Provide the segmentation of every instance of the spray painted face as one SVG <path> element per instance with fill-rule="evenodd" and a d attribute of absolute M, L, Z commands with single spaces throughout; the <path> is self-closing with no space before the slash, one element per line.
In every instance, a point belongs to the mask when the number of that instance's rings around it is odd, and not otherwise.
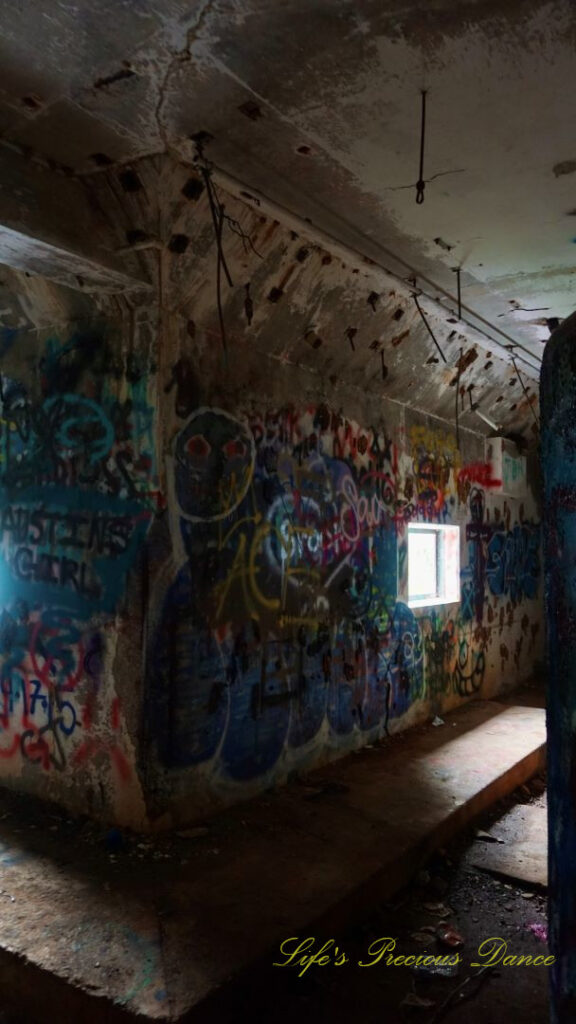
<path fill-rule="evenodd" d="M 220 409 L 200 408 L 194 412 L 177 438 L 175 449 L 175 484 L 176 494 L 182 515 L 191 521 L 204 522 L 216 521 L 225 517 L 238 507 L 248 490 L 253 474 L 255 458 L 255 446 L 253 437 L 247 427 L 229 414 Z"/>

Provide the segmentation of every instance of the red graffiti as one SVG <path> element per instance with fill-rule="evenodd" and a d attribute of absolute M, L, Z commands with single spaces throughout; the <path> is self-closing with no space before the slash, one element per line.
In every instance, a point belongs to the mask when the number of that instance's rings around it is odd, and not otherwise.
<path fill-rule="evenodd" d="M 125 783 L 129 782 L 132 776 L 132 772 L 128 759 L 116 743 L 113 737 L 108 740 L 92 736 L 83 741 L 77 748 L 72 757 L 72 763 L 80 767 L 100 754 L 108 758 L 114 767 L 121 781 Z M 110 725 L 114 733 L 119 731 L 121 724 L 121 712 L 119 699 L 115 697 L 112 702 L 110 710 Z"/>
<path fill-rule="evenodd" d="M 464 467 L 458 471 L 458 483 L 468 482 L 476 484 L 484 488 L 493 488 L 501 486 L 502 480 L 492 477 L 492 464 L 477 462 Z"/>

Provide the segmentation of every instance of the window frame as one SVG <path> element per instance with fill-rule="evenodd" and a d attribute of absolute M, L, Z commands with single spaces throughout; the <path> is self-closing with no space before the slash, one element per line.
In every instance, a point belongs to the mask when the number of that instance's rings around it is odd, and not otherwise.
<path fill-rule="evenodd" d="M 414 609 L 458 603 L 460 599 L 460 526 L 451 524 L 424 523 L 416 521 L 408 524 L 407 539 L 407 555 L 406 602 L 409 608 Z M 410 596 L 410 535 L 432 533 L 435 537 L 435 568 L 436 584 L 435 593 L 421 594 Z M 448 562 L 447 552 L 449 543 L 453 546 L 451 556 L 451 567 Z"/>

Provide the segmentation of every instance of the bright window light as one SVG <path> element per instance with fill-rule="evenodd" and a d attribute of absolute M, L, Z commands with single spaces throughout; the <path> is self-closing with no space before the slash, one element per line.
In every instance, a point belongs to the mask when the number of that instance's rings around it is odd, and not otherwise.
<path fill-rule="evenodd" d="M 459 527 L 419 523 L 411 523 L 408 527 L 408 603 L 410 607 L 421 607 L 455 602 L 459 601 L 459 560 L 460 546 Z"/>

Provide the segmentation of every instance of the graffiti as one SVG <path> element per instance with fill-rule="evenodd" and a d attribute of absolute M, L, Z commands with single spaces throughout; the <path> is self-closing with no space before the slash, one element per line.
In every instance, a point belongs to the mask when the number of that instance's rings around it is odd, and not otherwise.
<path fill-rule="evenodd" d="M 110 710 L 108 735 L 105 739 L 100 736 L 90 735 L 75 749 L 73 756 L 73 765 L 80 766 L 97 758 L 109 760 L 115 769 L 118 778 L 123 782 L 128 782 L 132 776 L 132 771 L 127 758 L 117 740 L 117 736 L 121 724 L 119 699 L 115 697 L 112 702 Z M 84 726 L 91 724 L 85 716 Z"/>
<path fill-rule="evenodd" d="M 100 633 L 89 634 L 76 628 L 63 611 L 42 616 L 21 607 L 14 615 L 5 610 L 2 614 L 2 627 L 0 685 L 0 758 L 11 758 L 19 751 L 25 760 L 48 771 L 52 769 L 63 771 L 69 761 L 70 753 L 82 736 L 89 735 L 95 727 L 94 708 L 100 699 L 100 657 L 104 648 Z M 116 761 L 120 777 L 127 777 L 121 754 Z M 103 743 L 91 736 L 90 741 L 93 747 Z M 52 617 L 53 625 L 45 625 Z"/>
<path fill-rule="evenodd" d="M 148 727 L 162 763 L 176 768 L 200 763 L 218 754 L 223 768 L 233 778 L 249 778 L 271 769 L 286 745 L 293 750 L 312 740 L 325 722 L 337 736 L 381 727 L 387 718 L 402 714 L 423 692 L 422 655 L 419 626 L 411 610 L 397 603 L 394 451 L 382 428 L 362 429 L 323 406 L 298 414 L 288 409 L 240 418 L 205 407 L 193 413 L 175 440 L 174 483 L 186 561 L 164 599 L 146 663 L 149 684 Z"/>
<path fill-rule="evenodd" d="M 488 544 L 488 554 L 486 568 L 486 578 L 491 593 L 497 596 L 509 596 L 515 604 L 525 599 L 533 599 L 537 593 L 540 571 L 540 531 L 538 526 L 532 523 L 522 523 L 516 525 L 506 533 L 500 530 L 495 530 Z"/>
<path fill-rule="evenodd" d="M 20 738 L 20 746 L 23 757 L 32 763 L 39 762 L 46 771 L 53 767 L 61 771 L 66 767 L 66 757 L 64 740 L 74 732 L 77 723 L 75 709 L 69 701 L 58 701 L 48 703 L 47 697 L 41 695 L 40 699 L 47 714 L 47 720 L 44 725 L 30 728 L 23 732 Z M 30 711 L 32 716 L 34 712 L 32 703 Z"/>
<path fill-rule="evenodd" d="M 340 494 L 343 499 L 340 511 L 340 527 L 342 535 L 351 543 L 356 543 L 360 538 L 363 532 L 386 524 L 389 520 L 389 511 L 387 507 L 385 498 L 376 493 L 366 496 L 359 494 L 357 485 L 351 476 L 347 474 L 342 481 Z"/>
<path fill-rule="evenodd" d="M 462 613 L 457 619 L 451 618 L 443 619 L 438 613 L 427 616 L 423 621 L 425 661 L 426 694 L 431 697 L 453 693 L 461 697 L 469 697 L 480 689 L 484 678 L 485 668 L 485 637 L 481 638 L 479 643 L 475 642 L 465 622 Z"/>
<path fill-rule="evenodd" d="M 473 617 L 482 624 L 484 614 L 486 561 L 487 561 L 486 547 L 492 532 L 492 527 L 484 521 L 485 517 L 485 499 L 484 492 L 476 487 L 471 493 L 469 498 L 470 520 L 466 527 L 466 538 L 469 550 L 469 566 L 461 575 L 470 574 L 471 579 L 466 597 L 466 621 L 470 621 Z"/>
<path fill-rule="evenodd" d="M 215 488 L 207 488 L 212 506 L 204 508 L 205 517 L 198 516 L 199 506 L 193 503 L 184 473 L 186 465 L 196 480 L 197 468 L 182 458 L 176 462 L 176 491 L 182 513 L 180 527 L 188 557 L 203 561 L 214 582 L 202 598 L 213 622 L 233 620 L 239 609 L 261 621 L 274 612 L 291 621 L 314 622 L 332 606 L 345 615 L 366 611 L 377 595 L 369 584 L 375 573 L 391 573 L 387 593 L 395 593 L 394 545 L 386 535 L 393 511 L 393 495 L 389 494 L 388 473 L 380 474 L 368 466 L 367 471 L 358 473 L 353 465 L 310 446 L 299 446 L 297 453 L 262 440 L 256 455 L 228 474 L 230 463 L 226 455 L 219 462 L 224 468 L 227 495 L 221 507 Z M 241 424 L 227 418 L 226 429 L 237 443 Z M 217 524 L 210 534 L 195 524 Z M 189 423 L 183 432 L 187 443 L 191 432 Z M 183 449 L 182 436 L 176 441 L 176 451 Z M 230 502 L 229 494 L 239 489 Z"/>
<path fill-rule="evenodd" d="M 0 618 L 0 757 L 7 758 L 20 751 L 25 760 L 38 764 L 46 770 L 63 770 L 67 762 L 68 740 L 81 729 L 81 705 L 78 701 L 94 683 L 92 652 L 102 644 L 98 634 L 84 635 L 67 617 L 65 611 L 54 609 L 40 613 L 32 611 L 22 602 L 11 611 L 4 609 Z"/>
<path fill-rule="evenodd" d="M 325 721 L 338 737 L 379 727 L 387 714 L 396 718 L 423 695 L 423 663 L 420 630 L 412 612 L 402 604 L 396 606 L 385 634 L 367 634 L 363 627 L 342 623 L 282 629 L 283 636 L 268 633 L 264 640 L 252 625 L 235 633 L 227 630 L 219 637 L 208 629 L 200 631 L 186 614 L 188 593 L 177 621 L 172 600 L 165 613 L 151 659 L 149 679 L 155 678 L 157 685 L 149 695 L 151 713 L 148 724 L 153 727 L 161 762 L 168 767 L 186 767 L 208 761 L 218 752 L 227 773 L 236 780 L 252 778 L 272 768 L 286 745 L 296 751 L 316 736 Z M 180 580 L 181 594 L 186 585 Z"/>
<path fill-rule="evenodd" d="M 226 517 L 241 503 L 251 482 L 255 457 L 254 442 L 246 427 L 239 421 L 223 411 L 202 408 L 194 413 L 178 437 L 175 453 L 175 486 L 181 514 L 192 522 L 212 522 Z"/>
<path fill-rule="evenodd" d="M 456 644 L 455 628 L 454 623 L 451 619 L 444 623 L 438 615 L 431 615 L 424 625 L 425 638 L 424 645 L 426 660 L 426 689 L 428 694 L 433 697 L 444 693 L 448 690 L 455 656 Z"/>
<path fill-rule="evenodd" d="M 424 671 L 422 639 L 420 625 L 412 610 L 402 603 L 398 603 L 395 608 L 388 640 L 384 651 L 388 650 L 388 656 L 384 662 L 391 687 L 391 712 L 393 716 L 401 716 L 415 701 L 424 697 Z"/>
<path fill-rule="evenodd" d="M 508 493 L 515 493 L 515 489 L 524 482 L 526 473 L 525 464 L 525 459 L 523 456 L 515 457 L 504 451 L 502 453 L 502 473 L 504 490 Z"/>
<path fill-rule="evenodd" d="M 155 487 L 152 411 L 146 399 L 146 368 L 137 358 L 114 353 L 102 337 L 74 335 L 67 343 L 49 339 L 40 362 L 41 389 L 30 393 L 22 381 L 0 377 L 0 757 L 5 763 L 16 757 L 36 768 L 59 773 L 107 748 L 119 779 L 128 778 L 128 765 L 118 743 L 109 739 L 120 730 L 119 710 L 103 681 L 107 631 L 115 629 L 114 620 L 127 580 L 160 499 Z"/>
<path fill-rule="evenodd" d="M 492 524 L 485 522 L 485 497 L 481 489 L 475 489 L 470 496 L 470 521 L 465 530 L 469 548 L 469 565 L 462 573 L 462 614 L 465 621 L 470 621 L 474 618 L 482 624 L 484 610 L 486 586 L 492 594 L 498 597 L 509 596 L 514 604 L 537 597 L 540 573 L 540 529 L 538 524 L 527 522 L 518 523 L 508 531 L 498 520 Z"/>
<path fill-rule="evenodd" d="M 469 637 L 464 636 L 459 640 L 457 660 L 452 674 L 453 692 L 462 697 L 471 696 L 479 690 L 483 681 L 485 670 L 485 653 L 483 648 L 475 649 L 472 645 Z"/>
<path fill-rule="evenodd" d="M 455 501 L 454 476 L 460 464 L 460 455 L 453 435 L 419 426 L 413 426 L 409 433 L 409 446 L 411 463 L 410 470 L 405 476 L 403 487 L 404 501 L 400 502 L 398 512 L 404 521 L 417 519 L 430 522 L 445 522 L 450 516 L 450 506 Z"/>
<path fill-rule="evenodd" d="M 55 600 L 84 616 L 98 610 L 113 611 L 124 588 L 126 576 L 146 533 L 151 515 L 136 502 L 55 487 L 46 492 L 34 487 L 17 492 L 19 501 L 5 505 L 0 514 L 0 574 L 3 579 L 11 578 L 10 593 L 30 602 L 36 599 Z"/>
<path fill-rule="evenodd" d="M 29 488 L 51 486 L 65 489 L 69 511 L 74 509 L 73 497 L 82 492 L 121 500 L 139 497 L 146 506 L 155 494 L 149 490 L 154 468 L 153 449 L 152 410 L 146 399 L 144 372 L 130 368 L 130 385 L 123 377 L 123 399 L 119 400 L 109 382 L 120 373 L 112 358 L 99 377 L 89 377 L 91 396 L 66 390 L 66 385 L 73 382 L 78 386 L 86 358 L 97 359 L 104 342 L 94 340 L 88 350 L 75 338 L 69 344 L 59 347 L 55 341 L 49 341 L 42 365 L 45 392 L 39 396 L 31 396 L 22 382 L 6 378 L 0 380 L 0 483 L 8 498 L 14 493 L 20 501 Z M 73 362 L 72 355 L 83 357 Z"/>
<path fill-rule="evenodd" d="M 84 456 L 89 464 L 93 464 L 108 454 L 114 440 L 114 433 L 112 425 L 100 406 L 92 400 L 76 395 L 62 394 L 49 397 L 43 404 L 41 414 L 44 427 L 50 431 L 50 443 L 57 459 L 73 458 L 78 455 Z"/>
<path fill-rule="evenodd" d="M 491 463 L 486 463 L 478 462 L 469 464 L 459 469 L 457 475 L 457 486 L 459 499 L 462 503 L 466 503 L 469 497 L 472 485 L 476 485 L 484 489 L 501 488 L 502 481 L 493 476 L 493 468 Z"/>
<path fill-rule="evenodd" d="M 476 462 L 464 469 L 452 435 L 414 427 L 409 434 L 409 452 L 400 456 L 383 426 L 362 427 L 323 405 L 298 411 L 294 407 L 235 415 L 205 406 L 190 413 L 173 440 L 173 560 L 178 568 L 158 592 L 147 645 L 142 768 L 154 762 L 174 772 L 202 765 L 237 783 L 268 776 L 282 759 L 309 752 L 316 742 L 335 746 L 383 732 L 418 701 L 447 696 L 466 698 L 479 692 L 486 675 L 487 634 L 480 628 L 490 576 L 496 586 L 497 568 L 512 586 L 511 569 L 497 563 L 495 532 L 506 533 L 502 524 L 486 522 L 484 492 L 474 481 L 494 482 L 489 467 Z M 415 613 L 399 600 L 399 572 L 406 573 L 403 527 L 407 521 L 449 519 L 456 504 L 459 475 L 468 492 L 469 519 L 465 533 L 470 560 L 462 572 L 462 603 L 456 617 Z M 515 557 L 514 566 L 523 579 L 527 576 Z"/>

